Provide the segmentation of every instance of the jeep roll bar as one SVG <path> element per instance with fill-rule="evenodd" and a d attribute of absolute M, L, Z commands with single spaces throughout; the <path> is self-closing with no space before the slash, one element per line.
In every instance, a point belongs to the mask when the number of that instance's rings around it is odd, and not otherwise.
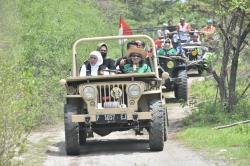
<path fill-rule="evenodd" d="M 122 36 L 108 36 L 100 37 L 84 38 L 78 39 L 73 45 L 72 65 L 72 75 L 73 77 L 77 77 L 78 76 L 77 67 L 76 57 L 77 53 L 76 49 L 78 44 L 82 43 L 83 42 L 95 41 L 106 40 L 123 39 L 136 39 L 141 38 L 148 39 L 150 41 L 153 48 L 152 49 L 153 57 L 152 55 L 153 61 L 153 66 L 151 67 L 154 67 L 154 71 L 158 77 L 159 74 L 158 73 L 157 63 L 156 52 L 155 44 L 153 39 L 147 35 L 126 35 Z"/>

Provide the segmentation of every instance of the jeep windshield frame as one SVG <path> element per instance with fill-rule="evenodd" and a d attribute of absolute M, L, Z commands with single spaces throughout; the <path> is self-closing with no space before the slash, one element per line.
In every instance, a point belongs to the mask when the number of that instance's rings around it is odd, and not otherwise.
<path fill-rule="evenodd" d="M 101 77 L 99 78 L 103 77 L 102 75 L 98 76 L 81 76 L 80 78 L 77 68 L 77 46 L 81 43 L 93 41 L 112 40 L 132 39 L 147 39 L 150 43 L 152 47 L 152 58 L 151 56 L 152 62 L 152 67 L 151 65 L 152 73 L 151 71 L 149 75 L 152 75 L 150 76 L 154 75 L 154 77 L 159 78 L 158 68 L 157 63 L 156 51 L 155 44 L 153 39 L 147 35 L 125 35 L 123 36 L 108 36 L 100 37 L 82 38 L 77 40 L 73 45 L 72 64 L 72 74 L 71 79 L 84 79 L 92 77 L 97 77 L 95 78 Z M 139 77 L 143 74 L 139 73 L 126 73 L 128 74 L 124 74 L 110 75 L 105 75 L 105 77 L 114 77 L 120 75 L 126 76 L 130 77 L 132 75 L 136 77 L 138 75 Z M 146 73 L 142 73 L 147 75 L 149 74 Z"/>

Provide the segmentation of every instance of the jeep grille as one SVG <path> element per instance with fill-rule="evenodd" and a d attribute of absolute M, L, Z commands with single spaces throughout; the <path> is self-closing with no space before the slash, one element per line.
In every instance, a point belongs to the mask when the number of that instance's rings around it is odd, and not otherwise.
<path fill-rule="evenodd" d="M 102 107 L 103 108 L 126 108 L 127 106 L 127 99 L 126 88 L 126 84 L 118 83 L 120 84 L 114 83 L 116 84 L 105 84 L 97 85 L 97 89 L 98 93 L 97 97 L 98 104 L 98 108 Z"/>

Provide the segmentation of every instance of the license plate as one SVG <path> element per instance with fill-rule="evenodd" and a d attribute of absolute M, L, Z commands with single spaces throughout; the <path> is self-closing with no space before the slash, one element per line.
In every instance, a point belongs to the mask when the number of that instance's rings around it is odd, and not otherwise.
<path fill-rule="evenodd" d="M 105 114 L 103 115 L 96 115 L 96 121 L 97 123 L 101 123 L 116 122 L 126 122 L 127 120 L 127 114 Z"/>

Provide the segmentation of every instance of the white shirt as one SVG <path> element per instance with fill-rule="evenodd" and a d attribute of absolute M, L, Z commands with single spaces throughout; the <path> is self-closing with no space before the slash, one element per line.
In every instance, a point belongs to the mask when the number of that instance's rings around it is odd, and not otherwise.
<path fill-rule="evenodd" d="M 99 65 L 91 65 L 91 75 L 93 76 L 97 76 L 98 74 Z"/>
<path fill-rule="evenodd" d="M 98 71 L 99 67 L 98 65 L 91 65 L 91 75 L 93 76 L 97 76 L 98 75 Z M 83 64 L 80 71 L 80 76 L 86 76 L 87 75 L 86 70 L 86 66 L 87 65 Z"/>

